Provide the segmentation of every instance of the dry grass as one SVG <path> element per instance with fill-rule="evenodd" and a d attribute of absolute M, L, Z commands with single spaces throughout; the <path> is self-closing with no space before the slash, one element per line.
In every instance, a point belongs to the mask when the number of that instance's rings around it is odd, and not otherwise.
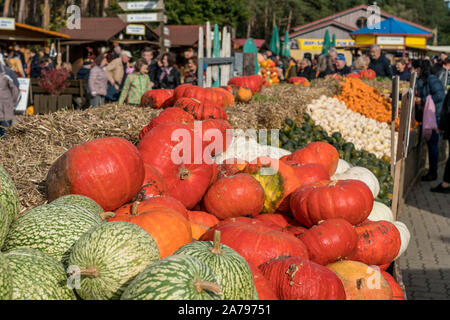
<path fill-rule="evenodd" d="M 68 150 L 76 145 L 99 138 L 111 136 L 122 137 L 137 145 L 140 131 L 151 119 L 159 114 L 162 110 L 144 109 L 135 107 L 111 104 L 100 107 L 86 110 L 64 110 L 52 114 L 21 117 L 17 118 L 18 123 L 10 130 L 8 136 L 0 141 L 0 163 L 10 174 L 19 192 L 20 198 L 21 212 L 42 204 L 46 203 L 44 182 L 49 169 L 56 159 Z M 302 117 L 307 104 L 323 95 L 331 96 L 336 92 L 324 83 L 308 88 L 290 85 L 283 85 L 267 88 L 249 104 L 238 104 L 226 110 L 232 127 L 236 129 L 270 129 L 281 128 L 286 118 L 290 118 L 298 122 L 303 122 Z"/>

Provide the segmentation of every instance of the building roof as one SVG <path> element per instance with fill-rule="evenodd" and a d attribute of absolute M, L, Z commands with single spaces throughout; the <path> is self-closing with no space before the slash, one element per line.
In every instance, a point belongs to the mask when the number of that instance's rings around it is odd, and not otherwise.
<path fill-rule="evenodd" d="M 46 39 L 57 38 L 65 39 L 69 39 L 71 37 L 68 35 L 63 33 L 52 31 L 38 27 L 20 23 L 15 22 L 15 30 L 0 30 L 0 39 L 10 40 L 17 41 L 45 41 Z"/>
<path fill-rule="evenodd" d="M 240 47 L 243 47 L 248 39 L 242 38 L 238 38 L 236 39 L 232 39 L 232 42 L 236 44 Z M 264 39 L 253 39 L 257 47 L 257 48 L 261 48 L 264 45 L 265 41 Z"/>
<path fill-rule="evenodd" d="M 309 23 L 293 28 L 294 33 L 317 24 L 325 22 L 325 21 L 334 20 L 340 17 L 351 13 L 355 11 L 363 9 L 366 10 L 370 6 L 363 4 L 340 12 Z M 390 14 L 383 11 L 381 11 L 381 16 L 388 18 L 392 17 L 400 21 L 404 22 L 421 29 L 428 32 L 432 32 L 433 30 L 429 28 L 423 26 L 407 20 Z"/>
<path fill-rule="evenodd" d="M 81 17 L 81 29 L 74 29 L 72 30 L 65 27 L 58 31 L 63 33 L 68 34 L 72 40 L 108 41 L 112 39 L 117 34 L 126 28 L 127 24 L 119 18 L 115 17 L 102 17 L 98 18 L 94 17 Z"/>
<path fill-rule="evenodd" d="M 206 26 L 198 25 L 166 25 L 170 32 L 170 35 L 165 37 L 171 40 L 171 47 L 178 46 L 193 46 L 198 42 L 199 38 L 199 27 L 203 27 L 206 33 Z M 160 32 L 160 28 L 156 28 L 152 30 L 159 38 Z"/>
<path fill-rule="evenodd" d="M 395 19 L 391 17 L 381 22 L 361 29 L 353 32 L 351 35 L 353 36 L 360 35 L 379 35 L 402 36 L 416 36 L 431 37 L 432 33 L 427 32 L 423 30 L 411 25 Z"/>
<path fill-rule="evenodd" d="M 358 30 L 357 28 L 350 26 L 335 20 L 329 20 L 323 22 L 319 24 L 312 25 L 308 27 L 298 31 L 294 32 L 289 35 L 290 38 L 309 32 L 325 27 L 332 25 L 345 30 L 349 32 L 352 32 Z M 282 40 L 284 40 L 284 37 L 282 37 Z"/>

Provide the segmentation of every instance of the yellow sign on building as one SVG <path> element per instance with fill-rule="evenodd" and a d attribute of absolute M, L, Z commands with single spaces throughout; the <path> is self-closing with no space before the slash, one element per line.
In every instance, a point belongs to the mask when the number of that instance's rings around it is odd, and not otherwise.
<path fill-rule="evenodd" d="M 299 50 L 320 51 L 322 50 L 323 43 L 323 39 L 297 39 Z M 355 41 L 351 39 L 337 39 L 336 42 L 336 46 L 339 47 L 349 47 L 354 45 Z"/>

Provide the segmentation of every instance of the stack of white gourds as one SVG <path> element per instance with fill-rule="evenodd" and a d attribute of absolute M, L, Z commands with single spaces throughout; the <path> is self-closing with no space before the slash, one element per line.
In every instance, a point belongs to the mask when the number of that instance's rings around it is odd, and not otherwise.
<path fill-rule="evenodd" d="M 365 150 L 374 154 L 379 158 L 391 155 L 391 128 L 389 124 L 377 121 L 352 111 L 346 107 L 345 102 L 340 102 L 337 98 L 333 98 L 322 96 L 319 100 L 314 100 L 311 104 L 307 106 L 307 111 L 316 124 L 320 126 L 330 135 L 335 132 L 340 132 L 343 138 L 348 142 L 353 143 L 358 150 Z M 398 135 L 396 132 L 395 138 L 397 142 Z"/>

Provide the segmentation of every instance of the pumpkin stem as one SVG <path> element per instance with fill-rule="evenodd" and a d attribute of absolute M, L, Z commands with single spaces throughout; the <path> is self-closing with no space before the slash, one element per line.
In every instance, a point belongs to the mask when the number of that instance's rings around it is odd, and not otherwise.
<path fill-rule="evenodd" d="M 331 181 L 328 186 L 333 187 L 337 185 L 338 184 L 338 180 L 333 180 L 335 181 Z"/>
<path fill-rule="evenodd" d="M 135 201 L 137 202 L 134 202 L 131 208 L 131 215 L 134 216 L 138 215 L 138 210 L 140 203 L 140 201 Z"/>
<path fill-rule="evenodd" d="M 208 249 L 215 254 L 221 254 L 222 252 L 222 250 L 220 246 L 221 244 L 221 233 L 219 230 L 215 230 L 214 234 L 213 247 Z"/>
<path fill-rule="evenodd" d="M 99 276 L 99 274 L 97 268 L 93 266 L 88 266 L 90 267 L 80 269 L 80 273 L 83 277 L 84 276 L 91 278 L 95 278 Z"/>
<path fill-rule="evenodd" d="M 222 290 L 220 286 L 221 285 L 211 282 L 199 280 L 197 280 L 194 284 L 195 287 L 198 292 L 198 293 L 202 293 L 205 289 L 206 290 L 210 291 L 216 294 L 220 294 Z"/>
<path fill-rule="evenodd" d="M 180 170 L 179 175 L 181 180 L 184 180 L 190 176 L 190 171 L 187 169 L 186 169 L 184 165 L 180 168 Z"/>
<path fill-rule="evenodd" d="M 116 216 L 117 215 L 113 212 L 104 212 L 100 213 L 100 216 L 103 221 L 105 221 L 109 218 L 115 218 Z"/>

